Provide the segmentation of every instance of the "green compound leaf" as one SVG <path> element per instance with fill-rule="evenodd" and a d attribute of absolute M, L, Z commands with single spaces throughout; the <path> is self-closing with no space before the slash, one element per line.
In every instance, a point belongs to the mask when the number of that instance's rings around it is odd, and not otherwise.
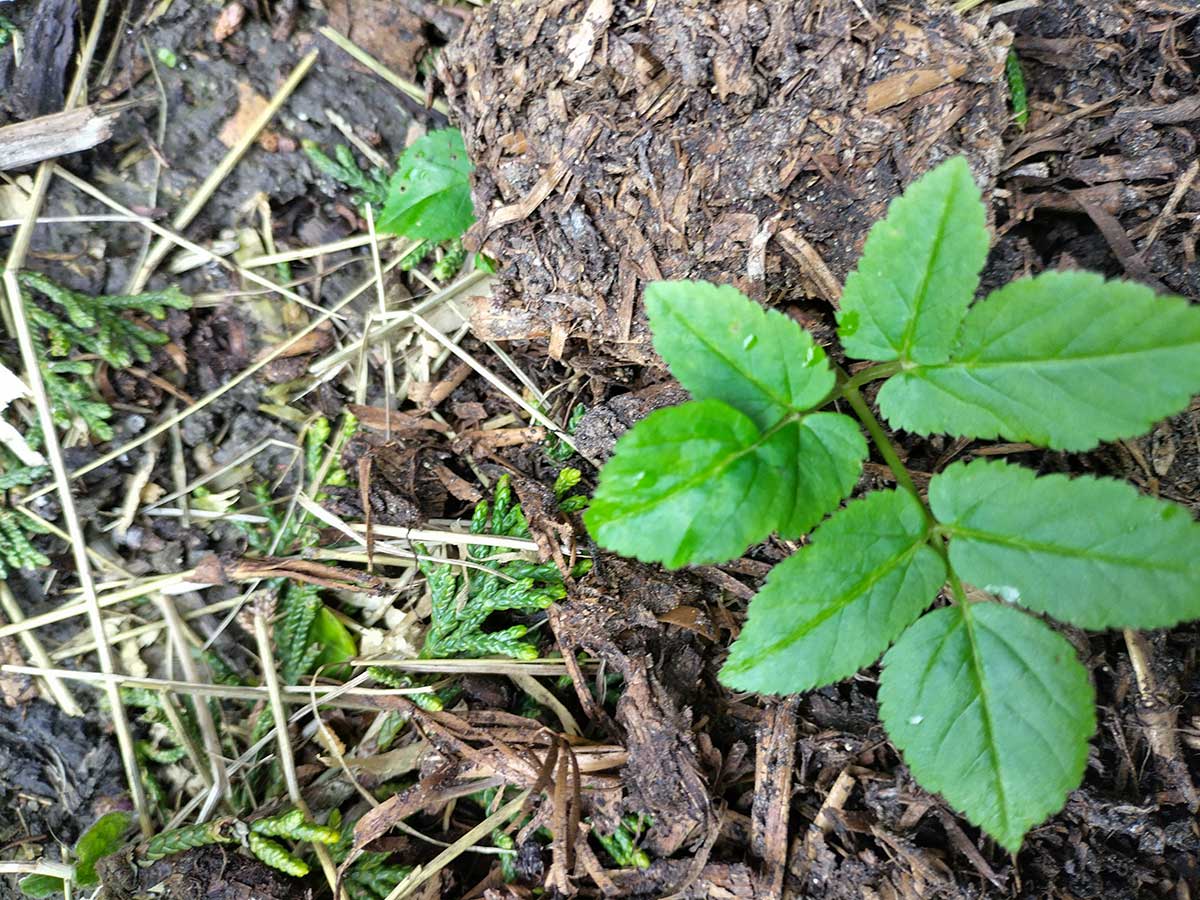
<path fill-rule="evenodd" d="M 1094 696 L 1087 674 L 1069 643 L 1045 624 L 1020 611 L 995 602 L 935 609 L 909 628 L 885 656 L 879 691 L 880 717 L 918 782 L 937 793 L 1011 852 L 1018 852 L 1026 831 L 1063 807 L 1067 793 L 1080 784 L 1088 753 L 1087 741 L 1095 729 Z"/>
<path fill-rule="evenodd" d="M 836 379 L 823 350 L 815 344 L 811 335 L 790 318 L 778 312 L 765 310 L 733 287 L 701 281 L 653 282 L 646 287 L 645 300 L 656 349 L 681 384 L 698 400 L 719 399 L 750 417 L 764 431 L 790 412 L 807 410 L 821 402 L 831 391 Z"/>
<path fill-rule="evenodd" d="M 960 577 L 1008 600 L 1084 628 L 1164 628 L 1200 615 L 1200 527 L 1185 508 L 1138 494 L 1133 486 L 1116 480 L 1056 475 L 1038 477 L 1030 470 L 1000 461 L 954 465 L 932 479 L 928 492 L 932 511 L 950 537 L 950 562 Z"/>
<path fill-rule="evenodd" d="M 859 479 L 868 448 L 857 421 L 839 413 L 823 412 L 808 415 L 782 428 L 765 441 L 759 452 L 772 466 L 778 498 L 773 529 L 786 538 L 796 539 L 806 533 L 850 494 Z"/>
<path fill-rule="evenodd" d="M 989 247 L 984 205 L 965 158 L 955 156 L 911 184 L 900 197 L 891 202 L 886 217 L 871 228 L 857 268 L 847 279 L 838 316 L 839 332 L 845 352 L 851 357 L 883 361 L 900 360 L 930 365 L 948 360 L 958 330 L 976 289 Z"/>
<path fill-rule="evenodd" d="M 875 660 L 900 633 L 933 601 L 946 576 L 943 560 L 927 542 L 928 526 L 924 512 L 915 497 L 904 491 L 878 491 L 847 505 L 814 532 L 812 543 L 773 569 L 766 584 L 750 604 L 749 618 L 720 673 L 720 681 L 734 689 L 778 694 L 797 693 L 844 679 Z"/>
<path fill-rule="evenodd" d="M 1025 441 L 1057 449 L 1079 451 L 1095 447 L 1099 442 L 1142 434 L 1156 421 L 1185 409 L 1194 393 L 1200 392 L 1200 309 L 1177 297 L 1156 297 L 1149 288 L 1084 272 L 1049 272 L 1033 278 L 1018 280 L 998 290 L 969 311 L 957 349 L 948 363 L 905 371 L 885 383 L 878 398 L 881 410 L 892 426 L 923 434 L 946 432 L 958 436 Z"/>
<path fill-rule="evenodd" d="M 472 167 L 467 155 L 462 135 L 457 129 L 443 129 L 428 133 L 408 148 L 402 156 L 390 183 L 387 202 L 377 224 L 378 231 L 438 242 L 459 237 L 474 223 L 469 176 Z"/>
<path fill-rule="evenodd" d="M 599 544 L 623 555 L 676 568 L 687 564 L 724 561 L 739 556 L 748 546 L 766 537 L 774 526 L 780 494 L 769 460 L 754 450 L 761 442 L 761 434 L 749 417 L 717 400 L 702 400 L 654 412 L 619 439 L 613 456 L 602 469 L 595 496 L 583 520 Z"/>

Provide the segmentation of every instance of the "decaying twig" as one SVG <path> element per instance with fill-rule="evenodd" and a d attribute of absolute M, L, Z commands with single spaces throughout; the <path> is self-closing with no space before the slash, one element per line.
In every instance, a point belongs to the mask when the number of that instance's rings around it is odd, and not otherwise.
<path fill-rule="evenodd" d="M 90 149 L 111 138 L 114 124 L 127 105 L 114 108 L 91 106 L 68 110 L 5 126 L 0 129 L 0 171 L 10 170 Z"/>
<path fill-rule="evenodd" d="M 801 696 L 794 695 L 774 703 L 758 733 L 755 773 L 755 791 L 751 817 L 750 849 L 762 862 L 761 878 L 763 887 L 768 896 L 781 896 L 787 867 L 788 845 L 788 830 L 792 777 L 794 769 L 797 729 L 797 712 Z"/>
<path fill-rule="evenodd" d="M 1123 634 L 1135 675 L 1140 700 L 1139 717 L 1145 726 L 1147 740 L 1160 774 L 1167 785 L 1182 795 L 1181 799 L 1194 811 L 1200 808 L 1200 797 L 1181 752 L 1177 727 L 1178 709 L 1164 698 L 1153 671 L 1153 652 L 1147 639 L 1141 632 L 1125 629 Z"/>

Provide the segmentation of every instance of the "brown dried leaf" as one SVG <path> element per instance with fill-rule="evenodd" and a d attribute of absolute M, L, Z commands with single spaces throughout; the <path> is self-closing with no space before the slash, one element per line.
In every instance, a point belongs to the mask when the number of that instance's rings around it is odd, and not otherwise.
<path fill-rule="evenodd" d="M 431 418 L 411 415 L 400 411 L 348 403 L 347 408 L 358 420 L 361 426 L 375 432 L 389 433 L 394 437 L 417 437 L 429 432 L 444 433 L 449 430 L 448 426 Z"/>
<path fill-rule="evenodd" d="M 896 74 L 869 85 L 866 91 L 866 107 L 868 112 L 873 113 L 895 106 L 934 90 L 960 78 L 967 70 L 967 66 L 960 62 L 949 62 L 944 68 L 934 68 L 914 69 Z"/>
<path fill-rule="evenodd" d="M 268 107 L 270 102 L 246 82 L 239 82 L 237 86 L 238 90 L 238 106 L 233 116 L 227 120 L 219 133 L 218 138 L 228 148 L 233 148 Z"/>

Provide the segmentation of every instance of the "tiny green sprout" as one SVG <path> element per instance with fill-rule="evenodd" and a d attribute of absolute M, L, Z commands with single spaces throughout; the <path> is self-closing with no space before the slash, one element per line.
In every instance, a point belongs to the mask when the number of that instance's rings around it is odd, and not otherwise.
<path fill-rule="evenodd" d="M 178 58 L 175 52 L 166 47 L 158 47 L 155 54 L 157 60 L 164 65 L 171 69 L 175 69 L 178 65 Z"/>
<path fill-rule="evenodd" d="M 386 900 L 394 888 L 412 872 L 412 866 L 400 865 L 388 862 L 390 854 L 376 851 L 362 851 L 345 871 L 344 887 L 352 900 Z M 340 838 L 337 843 L 329 845 L 330 853 L 335 863 L 341 866 L 345 863 L 353 847 L 354 821 L 347 819 L 344 823 L 336 810 L 330 815 L 329 826 L 340 828 Z"/>
<path fill-rule="evenodd" d="M 0 580 L 7 579 L 10 569 L 36 569 L 50 564 L 50 559 L 33 545 L 30 536 L 48 533 L 48 529 L 35 520 L 13 509 L 0 508 L 0 576 Z"/>
<path fill-rule="evenodd" d="M 141 846 L 139 856 L 148 863 L 173 854 L 210 845 L 240 843 L 265 864 L 296 877 L 307 875 L 310 869 L 304 861 L 271 838 L 278 837 L 296 841 L 336 845 L 343 841 L 343 834 L 337 827 L 320 825 L 308 821 L 301 810 L 293 808 L 277 815 L 258 819 L 248 825 L 238 818 L 227 817 L 204 823 L 199 823 L 159 833 Z"/>
<path fill-rule="evenodd" d="M 556 434 L 551 434 L 546 438 L 545 451 L 547 456 L 552 460 L 560 463 L 565 462 L 571 458 L 575 452 L 563 439 Z M 587 411 L 585 404 L 579 403 L 572 410 L 568 419 L 565 431 L 570 435 L 574 435 Z"/>
<path fill-rule="evenodd" d="M 580 482 L 583 473 L 578 469 L 569 467 L 562 469 L 556 478 L 553 488 L 556 498 L 561 499 Z"/>
<path fill-rule="evenodd" d="M 166 334 L 128 317 L 133 312 L 158 320 L 165 319 L 168 309 L 189 309 L 193 301 L 175 288 L 132 295 L 111 295 L 93 296 L 64 287 L 36 272 L 21 272 L 18 278 L 27 315 L 33 327 L 31 336 L 38 356 L 55 423 L 65 429 L 80 420 L 95 437 L 107 441 L 114 436 L 109 421 L 114 411 L 96 396 L 95 390 L 84 381 L 94 374 L 95 363 L 83 359 L 65 358 L 75 353 L 94 355 L 118 370 L 151 360 L 154 348 L 170 341 Z"/>
<path fill-rule="evenodd" d="M 161 765 L 170 765 L 178 762 L 183 759 L 186 754 L 185 748 L 180 746 L 170 747 L 158 747 L 147 741 L 140 740 L 135 742 L 135 751 L 140 759 L 148 760 Z"/>
<path fill-rule="evenodd" d="M 403 154 L 392 177 L 385 206 L 376 224 L 379 231 L 437 243 L 461 237 L 474 221 L 469 178 L 472 169 L 461 132 L 449 128 L 430 132 L 412 144 Z"/>
<path fill-rule="evenodd" d="M 388 186 L 387 172 L 375 167 L 366 172 L 359 167 L 350 148 L 339 144 L 334 151 L 335 158 L 331 159 L 314 140 L 306 139 L 301 142 L 302 150 L 317 170 L 328 177 L 349 187 L 356 191 L 355 202 L 360 205 L 370 204 L 377 209 L 381 208 L 386 201 Z"/>
<path fill-rule="evenodd" d="M 407 689 L 420 686 L 416 680 L 406 674 L 397 672 L 382 666 L 370 666 L 367 673 L 375 680 L 389 687 L 400 689 Z M 441 698 L 435 693 L 415 693 L 409 695 L 409 699 L 420 708 L 430 712 L 437 712 L 444 709 L 444 704 Z"/>
<path fill-rule="evenodd" d="M 148 863 L 174 854 L 209 845 L 235 843 L 245 838 L 247 831 L 245 825 L 235 819 L 227 817 L 204 823 L 198 823 L 162 832 L 152 837 L 143 845 L 140 855 Z"/>
<path fill-rule="evenodd" d="M 14 34 L 19 34 L 19 30 L 13 21 L 4 16 L 0 15 L 0 48 L 6 46 L 12 39 Z"/>
<path fill-rule="evenodd" d="M 320 589 L 312 584 L 275 579 L 268 583 L 279 595 L 279 615 L 275 620 L 274 634 L 282 678 L 293 685 L 320 665 L 337 666 L 354 656 L 357 648 L 353 637 L 346 627 L 322 600 Z M 294 545 L 313 546 L 320 536 L 309 513 L 300 511 L 287 515 L 274 503 L 269 485 L 260 482 L 252 491 L 267 522 L 265 528 L 236 522 L 251 549 L 264 555 L 289 551 Z M 309 492 L 318 501 L 325 497 L 323 486 L 346 484 L 349 477 L 337 460 L 338 451 L 352 435 L 357 426 L 357 420 L 348 414 L 336 432 L 328 419 L 322 416 L 311 421 L 303 434 L 305 480 Z"/>
<path fill-rule="evenodd" d="M 553 563 L 533 563 L 523 560 L 498 562 L 493 547 L 471 544 L 467 550 L 468 559 L 483 569 L 474 568 L 467 579 L 451 564 L 436 564 L 426 560 L 427 550 L 418 546 L 418 564 L 427 581 L 431 597 L 431 623 L 425 635 L 422 652 L 425 657 L 502 655 L 530 661 L 539 657 L 538 646 L 522 639 L 528 634 L 527 626 L 519 624 L 495 631 L 484 631 L 483 626 L 493 613 L 506 611 L 529 614 L 541 611 L 566 595 L 561 574 Z M 471 533 L 529 537 L 528 525 L 518 503 L 514 502 L 509 478 L 506 474 L 497 481 L 492 502 L 480 501 L 472 516 Z"/>
<path fill-rule="evenodd" d="M 1006 58 L 1006 78 L 1009 86 L 1010 100 L 1013 111 L 1013 120 L 1021 131 L 1025 130 L 1029 120 L 1027 90 L 1024 74 L 1020 60 L 1015 50 L 1010 49 Z"/>
<path fill-rule="evenodd" d="M 626 816 L 612 834 L 598 831 L 593 832 L 605 850 L 619 866 L 626 868 L 634 867 L 644 869 L 650 867 L 651 861 L 647 853 L 635 843 L 650 823 L 649 817 L 640 816 Z"/>
<path fill-rule="evenodd" d="M 410 271 L 415 268 L 426 259 L 436 246 L 433 242 L 422 240 L 401 259 L 399 266 L 403 271 Z"/>
<path fill-rule="evenodd" d="M 456 275 L 461 268 L 466 258 L 467 253 L 463 245 L 461 237 L 446 242 L 446 246 L 442 257 L 430 268 L 431 276 L 435 281 L 442 282 L 448 281 Z"/>
<path fill-rule="evenodd" d="M 1200 307 L 1140 285 L 1079 271 L 1055 271 L 1020 279 L 976 299 L 989 246 L 985 207 L 966 160 L 945 161 L 909 186 L 869 233 L 861 259 L 846 281 L 838 318 L 841 349 L 847 357 L 874 362 L 851 377 L 832 364 L 812 336 L 787 315 L 763 309 L 731 287 L 699 282 L 658 282 L 646 288 L 646 306 L 656 349 L 693 401 L 651 413 L 621 438 L 602 472 L 585 521 L 596 542 L 610 550 L 673 568 L 732 560 L 772 534 L 808 541 L 773 570 L 749 606 L 748 617 L 719 676 L 733 690 L 789 695 L 833 684 L 882 659 L 878 696 L 881 720 L 915 778 L 1015 854 L 1029 829 L 1058 811 L 1082 778 L 1096 721 L 1092 683 L 1071 644 L 1042 617 L 1089 629 L 1157 629 L 1200 618 L 1200 526 L 1185 509 L 1110 478 L 1045 475 L 997 458 L 955 463 L 934 474 L 921 492 L 860 387 L 882 381 L 874 402 L 891 428 L 912 433 L 1022 442 L 1061 451 L 1080 451 L 1145 433 L 1158 420 L 1184 411 L 1200 388 Z M 898 485 L 844 502 L 858 486 L 868 448 L 864 430 Z"/>
<path fill-rule="evenodd" d="M 494 846 L 498 849 L 504 851 L 500 855 L 500 864 L 501 876 L 506 885 L 515 882 L 518 876 L 516 868 L 517 851 L 515 839 L 500 828 L 495 828 L 491 835 Z"/>

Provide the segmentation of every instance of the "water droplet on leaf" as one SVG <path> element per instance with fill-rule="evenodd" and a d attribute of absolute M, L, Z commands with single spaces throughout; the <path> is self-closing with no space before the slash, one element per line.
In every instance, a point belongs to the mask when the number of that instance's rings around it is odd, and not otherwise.
<path fill-rule="evenodd" d="M 744 350 L 748 350 L 753 347 L 757 340 L 757 336 L 753 334 L 748 334 L 743 340 L 742 345 Z"/>

